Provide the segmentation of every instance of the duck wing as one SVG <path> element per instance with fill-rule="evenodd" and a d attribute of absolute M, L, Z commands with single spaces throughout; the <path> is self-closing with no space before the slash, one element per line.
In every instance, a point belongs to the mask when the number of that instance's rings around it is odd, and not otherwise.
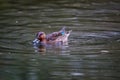
<path fill-rule="evenodd" d="M 71 29 L 70 31 L 68 31 L 63 35 L 57 37 L 55 41 L 58 42 L 58 41 L 67 42 L 68 40 L 68 38 L 70 34 L 72 31 Z"/>
<path fill-rule="evenodd" d="M 56 32 L 54 32 L 50 34 L 47 35 L 46 38 L 48 41 L 51 40 L 55 40 L 59 37 L 65 34 L 66 33 L 65 28 L 64 26 L 60 31 Z"/>

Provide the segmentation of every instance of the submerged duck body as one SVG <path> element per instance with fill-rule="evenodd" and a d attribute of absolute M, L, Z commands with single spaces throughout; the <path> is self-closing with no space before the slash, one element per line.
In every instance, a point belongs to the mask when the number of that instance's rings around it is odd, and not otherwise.
<path fill-rule="evenodd" d="M 61 31 L 50 33 L 52 34 L 47 34 L 47 35 L 43 32 L 38 32 L 36 36 L 35 40 L 33 40 L 33 44 L 36 46 L 42 45 L 45 46 L 49 44 L 58 44 L 62 43 L 62 44 L 68 41 L 68 38 L 72 30 L 68 31 L 65 30 L 65 27 L 60 30 Z"/>

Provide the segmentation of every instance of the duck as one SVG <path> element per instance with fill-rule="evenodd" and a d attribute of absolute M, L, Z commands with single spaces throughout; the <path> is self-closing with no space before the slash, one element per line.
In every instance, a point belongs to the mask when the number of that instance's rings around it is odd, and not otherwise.
<path fill-rule="evenodd" d="M 73 30 L 66 31 L 64 26 L 61 30 L 54 32 L 53 32 L 49 34 L 44 33 L 46 32 L 41 32 L 41 31 L 37 33 L 35 39 L 33 41 L 33 45 L 36 46 L 41 46 L 39 45 L 46 46 L 47 44 L 51 44 L 62 43 L 63 44 L 67 42 L 68 40 L 68 38 L 70 34 L 72 31 Z"/>

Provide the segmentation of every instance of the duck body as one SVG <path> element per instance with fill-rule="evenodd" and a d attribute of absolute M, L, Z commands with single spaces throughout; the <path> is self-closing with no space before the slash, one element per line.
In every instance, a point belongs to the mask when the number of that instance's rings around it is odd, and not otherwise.
<path fill-rule="evenodd" d="M 63 44 L 68 41 L 68 38 L 72 30 L 68 31 L 65 30 L 65 27 L 63 27 L 60 31 L 51 33 L 52 34 L 47 34 L 47 35 L 43 32 L 38 32 L 36 36 L 35 40 L 33 40 L 33 45 L 38 46 L 42 45 L 45 46 L 51 44 L 52 45 L 56 44 L 54 45 L 59 44 Z"/>

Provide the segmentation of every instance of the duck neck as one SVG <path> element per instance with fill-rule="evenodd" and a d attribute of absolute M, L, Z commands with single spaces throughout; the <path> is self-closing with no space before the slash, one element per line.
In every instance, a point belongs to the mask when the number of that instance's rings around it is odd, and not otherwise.
<path fill-rule="evenodd" d="M 40 40 L 39 38 L 40 42 L 46 43 L 46 38 L 40 38 Z"/>

